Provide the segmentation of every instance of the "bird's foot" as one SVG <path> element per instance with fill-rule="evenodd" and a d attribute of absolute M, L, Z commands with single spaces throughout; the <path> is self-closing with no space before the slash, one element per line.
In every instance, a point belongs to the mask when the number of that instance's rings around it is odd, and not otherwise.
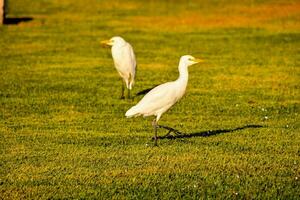
<path fill-rule="evenodd" d="M 163 128 L 169 131 L 168 132 L 165 136 L 162 137 L 169 138 L 175 137 L 170 133 L 174 133 L 176 135 L 181 135 L 182 133 L 177 130 L 170 127 L 165 126 L 161 125 L 158 125 L 158 128 Z"/>

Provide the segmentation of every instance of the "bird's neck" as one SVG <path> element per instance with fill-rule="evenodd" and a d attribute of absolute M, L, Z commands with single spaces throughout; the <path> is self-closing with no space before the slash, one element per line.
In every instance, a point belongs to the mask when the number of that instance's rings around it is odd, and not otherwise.
<path fill-rule="evenodd" d="M 188 80 L 188 66 L 184 63 L 179 63 L 179 67 L 178 68 L 179 72 L 179 76 L 178 80 L 180 81 L 187 82 Z"/>
<path fill-rule="evenodd" d="M 188 81 L 188 66 L 186 64 L 182 63 L 180 63 L 178 68 L 179 70 L 179 78 L 175 81 L 179 82 L 180 86 L 184 88 L 186 88 Z"/>

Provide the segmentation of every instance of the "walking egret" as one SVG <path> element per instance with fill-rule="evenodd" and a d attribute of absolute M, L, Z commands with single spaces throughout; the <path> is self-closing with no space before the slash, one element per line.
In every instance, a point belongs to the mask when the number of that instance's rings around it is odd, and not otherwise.
<path fill-rule="evenodd" d="M 128 98 L 130 98 L 130 91 L 134 85 L 134 81 L 136 69 L 136 60 L 134 52 L 132 46 L 121 37 L 117 36 L 115 36 L 108 40 L 101 41 L 101 43 L 112 47 L 111 50 L 112 55 L 114 63 L 115 66 L 119 74 L 122 78 L 121 98 L 124 98 L 124 86 L 123 81 L 124 81 L 127 88 L 128 94 Z"/>
<path fill-rule="evenodd" d="M 185 93 L 188 81 L 188 66 L 201 62 L 204 60 L 194 58 L 194 57 L 189 55 L 185 55 L 180 58 L 178 69 L 179 69 L 179 78 L 172 82 L 168 82 L 155 87 L 142 98 L 136 105 L 132 107 L 126 112 L 125 116 L 128 117 L 139 116 L 141 115 L 145 117 L 154 115 L 157 118 L 153 120 L 152 124 L 154 128 L 154 134 L 155 145 L 157 145 L 157 134 L 158 122 L 162 114 L 174 105 L 177 101 L 181 99 L 184 94 Z"/>

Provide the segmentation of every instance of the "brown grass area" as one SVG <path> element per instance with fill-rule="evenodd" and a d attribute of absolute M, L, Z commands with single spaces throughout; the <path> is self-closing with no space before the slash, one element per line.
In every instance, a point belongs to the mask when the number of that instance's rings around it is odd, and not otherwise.
<path fill-rule="evenodd" d="M 266 4 L 250 7 L 238 5 L 233 5 L 222 8 L 216 8 L 209 13 L 211 14 L 204 14 L 200 11 L 185 11 L 175 16 L 137 16 L 129 18 L 129 23 L 136 26 L 151 27 L 170 29 L 177 29 L 188 26 L 203 28 L 215 28 L 222 27 L 220 28 L 233 27 L 266 27 L 272 29 L 300 29 L 300 2 L 289 4 Z M 292 20 L 288 19 L 292 18 Z"/>
<path fill-rule="evenodd" d="M 55 5 L 59 5 L 62 7 L 66 7 L 66 8 L 70 7 L 82 10 L 84 9 L 86 10 L 90 10 L 90 9 L 94 10 L 95 7 L 99 7 L 103 10 L 112 10 L 119 9 L 121 8 L 123 10 L 132 10 L 137 8 L 139 4 L 135 3 L 137 2 L 126 1 L 126 3 L 125 3 L 122 1 L 116 0 L 118 1 L 104 1 L 94 0 L 82 1 L 78 1 L 74 2 L 69 0 L 54 0 L 53 3 Z"/>

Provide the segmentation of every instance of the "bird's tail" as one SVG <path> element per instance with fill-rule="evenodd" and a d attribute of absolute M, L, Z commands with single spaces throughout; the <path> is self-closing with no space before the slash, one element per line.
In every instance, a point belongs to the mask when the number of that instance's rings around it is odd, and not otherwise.
<path fill-rule="evenodd" d="M 140 115 L 136 106 L 134 106 L 130 108 L 125 114 L 126 117 L 128 118 Z"/>

